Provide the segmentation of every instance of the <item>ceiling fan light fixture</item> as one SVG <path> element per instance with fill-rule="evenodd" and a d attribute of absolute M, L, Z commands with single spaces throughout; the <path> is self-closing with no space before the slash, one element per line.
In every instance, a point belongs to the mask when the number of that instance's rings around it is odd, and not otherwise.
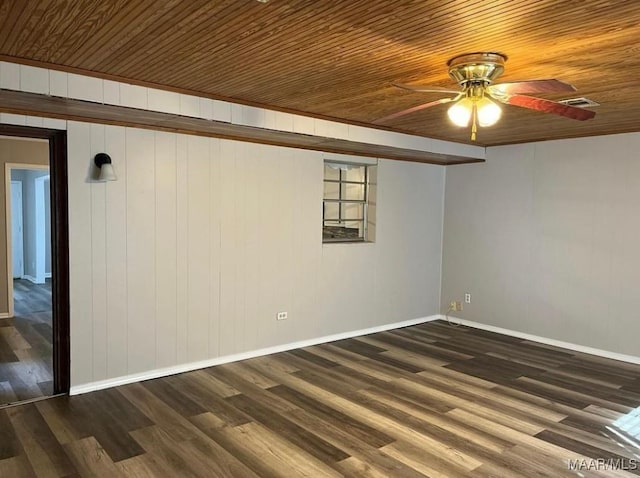
<path fill-rule="evenodd" d="M 457 126 L 462 127 L 467 127 L 472 116 L 473 110 L 473 101 L 470 97 L 465 97 L 458 101 L 453 104 L 448 110 L 448 116 L 452 123 Z"/>
<path fill-rule="evenodd" d="M 501 116 L 502 111 L 499 105 L 487 98 L 483 97 L 477 101 L 476 106 L 477 117 L 479 126 L 484 127 L 492 126 L 497 123 Z"/>
<path fill-rule="evenodd" d="M 576 120 L 584 121 L 595 117 L 595 112 L 577 106 L 597 106 L 593 103 L 570 104 L 574 100 L 568 100 L 559 102 L 527 95 L 543 93 L 576 92 L 576 88 L 571 84 L 552 78 L 508 82 L 495 84 L 495 80 L 504 72 L 504 65 L 507 59 L 506 54 L 495 52 L 473 52 L 455 56 L 447 62 L 450 77 L 460 86 L 461 90 L 454 90 L 438 86 L 422 85 L 408 85 L 393 83 L 396 87 L 415 92 L 456 94 L 409 108 L 373 121 L 379 123 L 445 103 L 451 103 L 447 113 L 451 122 L 458 127 L 467 127 L 471 122 L 471 140 L 476 141 L 478 127 L 489 127 L 494 125 L 500 120 L 502 112 L 500 104 L 504 104 L 558 115 Z"/>

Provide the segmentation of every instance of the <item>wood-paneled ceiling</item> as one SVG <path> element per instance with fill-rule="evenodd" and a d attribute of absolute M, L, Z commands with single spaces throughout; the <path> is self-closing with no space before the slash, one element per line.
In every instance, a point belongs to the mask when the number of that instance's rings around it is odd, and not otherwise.
<path fill-rule="evenodd" d="M 1 0 L 0 5 L 0 59 L 116 79 L 366 125 L 380 117 L 440 97 L 429 93 L 415 93 L 392 87 L 392 81 L 455 87 L 447 74 L 446 60 L 457 54 L 472 51 L 500 51 L 509 55 L 502 81 L 555 77 L 578 87 L 578 94 L 600 103 L 595 119 L 583 122 L 504 105 L 502 118 L 496 126 L 480 129 L 477 144 L 489 145 L 634 131 L 640 131 L 640 3 L 635 1 L 575 0 L 420 1 L 416 0 L 273 0 L 263 3 L 253 0 Z M 469 130 L 455 127 L 446 118 L 446 106 L 439 106 L 390 121 L 388 126 L 394 130 L 469 143 Z M 567 98 L 556 94 L 542 96 L 551 99 Z"/>

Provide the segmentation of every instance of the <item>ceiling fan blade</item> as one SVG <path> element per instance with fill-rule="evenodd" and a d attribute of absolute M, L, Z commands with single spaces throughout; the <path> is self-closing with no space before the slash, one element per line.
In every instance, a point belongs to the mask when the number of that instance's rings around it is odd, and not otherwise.
<path fill-rule="evenodd" d="M 430 102 L 415 106 L 387 116 L 377 119 L 372 122 L 375 124 L 379 124 L 402 116 L 434 106 L 435 106 L 453 101 L 457 99 L 457 97 L 452 98 L 445 98 Z"/>
<path fill-rule="evenodd" d="M 426 92 L 449 93 L 457 94 L 461 92 L 458 90 L 454 90 L 450 88 L 445 88 L 436 86 L 422 85 L 409 85 L 403 84 L 393 83 L 393 86 L 403 89 L 411 91 L 420 92 Z"/>
<path fill-rule="evenodd" d="M 549 100 L 540 98 L 521 95 L 515 95 L 503 99 L 497 98 L 501 101 L 507 104 L 549 113 L 555 114 L 582 121 L 595 117 L 595 112 L 582 108 L 575 107 Z"/>
<path fill-rule="evenodd" d="M 574 86 L 556 79 L 541 79 L 537 80 L 532 80 L 509 82 L 491 85 L 486 89 L 492 93 L 506 95 L 527 94 L 534 94 L 550 92 L 572 92 L 577 90 Z"/>

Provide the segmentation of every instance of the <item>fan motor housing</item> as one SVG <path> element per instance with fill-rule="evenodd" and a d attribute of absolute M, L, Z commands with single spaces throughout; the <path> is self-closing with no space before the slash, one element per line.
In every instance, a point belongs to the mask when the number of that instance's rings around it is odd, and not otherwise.
<path fill-rule="evenodd" d="M 507 55 L 497 52 L 475 52 L 458 55 L 452 58 L 447 62 L 450 77 L 463 87 L 470 84 L 476 84 L 480 83 L 486 85 L 490 84 L 502 74 L 504 70 L 504 64 L 507 59 Z"/>

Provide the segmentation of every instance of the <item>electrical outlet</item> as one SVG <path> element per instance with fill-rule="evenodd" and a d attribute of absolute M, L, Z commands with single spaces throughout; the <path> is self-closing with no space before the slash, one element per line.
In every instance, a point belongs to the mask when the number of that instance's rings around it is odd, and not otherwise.
<path fill-rule="evenodd" d="M 465 303 L 470 304 L 471 302 L 471 294 L 469 293 L 465 293 Z"/>
<path fill-rule="evenodd" d="M 454 312 L 458 311 L 462 311 L 463 309 L 462 303 L 459 301 L 451 301 L 449 307 L 450 311 L 454 311 Z"/>
<path fill-rule="evenodd" d="M 288 317 L 288 313 L 286 312 L 279 312 L 276 314 L 276 318 L 278 321 L 282 320 L 286 320 Z"/>

